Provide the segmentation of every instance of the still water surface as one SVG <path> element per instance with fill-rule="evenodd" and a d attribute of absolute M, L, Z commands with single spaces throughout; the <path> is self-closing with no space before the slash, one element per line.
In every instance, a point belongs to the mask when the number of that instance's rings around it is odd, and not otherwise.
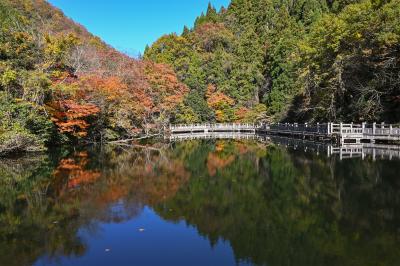
<path fill-rule="evenodd" d="M 249 140 L 194 140 L 177 143 L 157 143 L 150 148 L 110 147 L 55 151 L 47 154 L 0 161 L 0 265 L 96 265 L 358 265 L 400 265 L 400 161 L 395 159 L 374 161 L 370 158 L 340 160 L 336 156 L 328 157 L 323 153 L 317 153 Z"/>

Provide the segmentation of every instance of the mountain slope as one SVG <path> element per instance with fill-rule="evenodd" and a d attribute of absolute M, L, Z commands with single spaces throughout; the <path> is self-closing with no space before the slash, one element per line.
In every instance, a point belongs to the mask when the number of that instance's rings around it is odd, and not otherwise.
<path fill-rule="evenodd" d="M 188 90 L 176 77 L 174 71 L 165 65 L 133 59 L 111 48 L 98 38 L 89 33 L 86 29 L 65 17 L 62 12 L 43 0 L 5 0 L 0 3 L 0 144 L 0 155 L 22 150 L 39 150 L 57 143 L 108 140 L 127 138 L 159 128 L 166 124 L 177 115 L 177 110 Z"/>
<path fill-rule="evenodd" d="M 193 29 L 185 28 L 182 35 L 170 34 L 162 37 L 145 50 L 145 58 L 156 62 L 169 64 L 174 68 L 178 76 L 192 91 L 185 100 L 188 110 L 195 113 L 198 120 L 215 119 L 222 122 L 229 121 L 251 121 L 263 119 L 278 121 L 365 121 L 380 120 L 390 122 L 400 121 L 399 81 L 400 56 L 399 49 L 400 42 L 399 21 L 400 2 L 396 0 L 392 1 L 341 1 L 307 0 L 293 2 L 278 0 L 233 0 L 228 8 L 217 11 L 210 5 L 206 13 L 197 18 Z M 213 100 L 215 93 L 207 93 L 210 88 L 223 96 Z M 205 107 L 200 110 L 197 106 L 198 101 Z"/>

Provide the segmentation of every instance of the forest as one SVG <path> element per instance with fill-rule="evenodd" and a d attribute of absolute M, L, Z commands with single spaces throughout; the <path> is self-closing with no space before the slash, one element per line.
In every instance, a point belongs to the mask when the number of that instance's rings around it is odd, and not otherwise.
<path fill-rule="evenodd" d="M 24 151 L 38 151 L 50 146 L 71 143 L 87 143 L 127 138 L 157 130 L 168 123 L 176 114 L 177 106 L 181 105 L 189 90 L 187 86 L 179 81 L 174 71 L 170 66 L 131 58 L 106 45 L 103 41 L 88 32 L 84 28 L 65 17 L 61 12 L 43 0 L 4 0 L 0 4 L 0 155 Z"/>
<path fill-rule="evenodd" d="M 206 13 L 197 18 L 193 29 L 184 28 L 182 35 L 171 34 L 164 36 L 146 50 L 144 58 L 173 66 L 179 79 L 189 87 L 191 92 L 185 99 L 186 109 L 183 114 L 186 120 L 200 121 L 213 119 L 220 122 L 265 120 L 270 121 L 311 122 L 337 121 L 350 122 L 377 121 L 396 122 L 400 120 L 400 1 L 316 0 L 286 1 L 280 0 L 233 0 L 227 9 L 217 10 L 210 4 Z"/>
<path fill-rule="evenodd" d="M 199 16 L 192 27 L 184 27 L 183 32 L 163 36 L 146 49 L 142 58 L 132 58 L 114 49 L 80 25 L 69 19 L 59 10 L 43 0 L 2 0 L 0 4 L 0 156 L 26 151 L 41 151 L 49 147 L 63 144 L 105 142 L 157 133 L 170 123 L 292 121 L 300 122 L 347 121 L 373 121 L 400 122 L 400 0 L 387 1 L 379 0 L 309 0 L 293 1 L 271 0 L 232 0 L 229 6 L 218 11 L 210 4 L 206 13 Z"/>

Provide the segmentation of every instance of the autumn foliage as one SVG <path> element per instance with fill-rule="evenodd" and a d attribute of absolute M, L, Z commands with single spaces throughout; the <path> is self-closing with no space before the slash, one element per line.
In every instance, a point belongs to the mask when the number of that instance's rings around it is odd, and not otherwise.
<path fill-rule="evenodd" d="M 207 88 L 207 90 L 206 94 L 208 106 L 215 111 L 216 116 L 216 120 L 219 122 L 223 122 L 230 121 L 231 119 L 231 112 L 233 112 L 232 108 L 235 103 L 235 102 L 232 98 L 225 94 L 221 91 L 217 91 L 217 89 L 214 84 L 209 84 Z"/>
<path fill-rule="evenodd" d="M 71 142 L 92 142 L 131 138 L 144 133 L 158 132 L 175 118 L 178 108 L 182 103 L 190 90 L 180 81 L 172 68 L 164 64 L 158 64 L 130 57 L 109 46 L 83 28 L 67 18 L 61 12 L 43 0 L 21 1 L 5 0 L 0 2 L 0 97 L 5 101 L 15 102 L 21 113 L 17 115 L 21 121 L 14 120 L 10 123 L 1 123 L 6 119 L 0 111 L 0 132 L 11 132 L 11 136 L 23 135 L 33 145 L 31 149 L 41 149 L 46 145 Z M 32 107 L 39 116 L 33 123 L 23 111 Z M 12 110 L 6 110 L 3 114 L 8 114 Z M 21 124 L 24 128 L 21 133 Z"/>
<path fill-rule="evenodd" d="M 145 75 L 150 87 L 146 94 L 150 97 L 151 101 L 152 111 L 154 113 L 164 113 L 164 114 L 172 112 L 177 105 L 183 101 L 184 97 L 189 91 L 186 85 L 180 82 L 172 68 L 167 65 L 163 64 L 157 64 L 150 62 L 146 62 Z"/>
<path fill-rule="evenodd" d="M 77 137 L 86 137 L 88 133 L 87 131 L 90 125 L 88 121 L 90 117 L 94 116 L 100 112 L 100 109 L 96 105 L 92 104 L 79 104 L 72 100 L 60 100 L 52 103 L 52 107 L 53 113 L 52 120 L 57 126 L 58 130 L 62 133 L 67 133 Z"/>
<path fill-rule="evenodd" d="M 167 65 L 135 60 L 113 50 L 100 49 L 96 51 L 91 49 L 82 51 L 78 60 L 84 62 L 86 67 L 77 69 L 74 74 L 67 70 L 55 72 L 52 78 L 52 84 L 56 89 L 53 95 L 53 101 L 47 103 L 54 122 L 61 134 L 66 134 L 76 137 L 83 138 L 89 136 L 88 131 L 93 123 L 102 131 L 110 130 L 116 134 L 130 136 L 143 132 L 147 133 L 158 128 L 167 123 L 173 116 L 177 106 L 182 103 L 189 90 L 184 84 L 179 81 L 174 71 Z M 107 133 L 97 132 L 101 134 L 108 138 Z M 96 138 L 96 134 L 89 134 L 92 136 Z"/>

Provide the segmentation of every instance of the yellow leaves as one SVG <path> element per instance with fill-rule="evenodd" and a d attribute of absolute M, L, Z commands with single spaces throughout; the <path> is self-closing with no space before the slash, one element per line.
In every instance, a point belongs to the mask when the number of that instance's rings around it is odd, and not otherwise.
<path fill-rule="evenodd" d="M 19 55 L 25 51 L 28 50 L 32 42 L 32 36 L 25 32 L 16 32 L 14 33 L 13 34 L 13 48 L 16 55 Z"/>
<path fill-rule="evenodd" d="M 17 72 L 13 70 L 9 69 L 6 69 L 2 74 L 0 77 L 0 84 L 5 87 L 9 86 L 11 84 L 16 81 L 17 77 Z"/>
<path fill-rule="evenodd" d="M 225 115 L 223 110 L 216 110 L 215 113 L 217 122 L 224 122 L 225 120 Z"/>
<path fill-rule="evenodd" d="M 390 46 L 397 45 L 400 41 L 400 35 L 392 32 L 383 32 L 385 33 L 381 33 L 378 35 L 378 39 L 381 44 L 386 46 Z"/>
<path fill-rule="evenodd" d="M 182 103 L 181 103 L 178 108 L 178 110 L 176 114 L 176 118 L 178 123 L 197 123 L 201 122 L 200 118 L 198 116 L 191 107 L 187 106 Z"/>
<path fill-rule="evenodd" d="M 50 65 L 55 64 L 63 64 L 66 59 L 66 57 L 70 51 L 73 47 L 78 45 L 80 43 L 79 39 L 73 34 L 71 33 L 67 35 L 62 35 L 57 37 L 51 36 L 49 35 L 45 36 L 46 46 L 44 50 L 46 57 L 49 62 Z"/>

